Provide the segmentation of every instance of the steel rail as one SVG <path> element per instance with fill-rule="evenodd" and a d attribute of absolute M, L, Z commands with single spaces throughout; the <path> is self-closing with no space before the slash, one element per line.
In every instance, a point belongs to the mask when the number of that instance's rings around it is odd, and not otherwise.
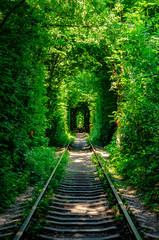
<path fill-rule="evenodd" d="M 51 174 L 42 190 L 39 196 L 32 207 L 30 212 L 23 223 L 13 239 L 14 240 L 18 240 L 22 237 L 28 226 L 30 222 L 32 217 L 36 210 L 38 205 L 40 202 L 47 188 L 55 173 L 63 157 L 72 141 L 72 138 L 69 143 L 63 152 L 63 153 L 60 158 L 54 169 Z"/>
<path fill-rule="evenodd" d="M 103 171 L 105 176 L 108 181 L 110 186 L 117 201 L 123 214 L 127 221 L 132 232 L 135 237 L 135 239 L 139 240 L 143 240 L 142 239 L 137 229 L 134 224 L 125 207 L 122 201 L 113 184 L 104 167 L 102 163 L 93 146 L 92 143 L 91 143 L 89 138 L 88 137 L 89 142 L 96 157 Z"/>

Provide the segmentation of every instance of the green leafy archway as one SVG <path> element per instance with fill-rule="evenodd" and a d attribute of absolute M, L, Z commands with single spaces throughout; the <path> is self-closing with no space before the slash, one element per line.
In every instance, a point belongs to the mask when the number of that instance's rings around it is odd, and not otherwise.
<path fill-rule="evenodd" d="M 84 114 L 80 111 L 79 111 L 76 116 L 76 125 L 78 129 L 83 129 L 84 125 Z"/>
<path fill-rule="evenodd" d="M 70 111 L 70 125 L 71 131 L 73 131 L 77 130 L 79 122 L 78 123 L 79 119 L 81 122 L 81 126 L 83 131 L 88 132 L 90 131 L 90 111 L 88 105 L 88 103 L 86 102 L 82 102 L 79 104 L 74 108 L 71 108 Z"/>
<path fill-rule="evenodd" d="M 26 156 L 31 149 L 40 146 L 55 146 L 62 146 L 67 143 L 70 137 L 70 128 L 76 128 L 76 116 L 80 110 L 85 117 L 84 125 L 91 137 L 92 141 L 103 146 L 109 144 L 114 134 L 114 141 L 111 150 L 119 170 L 127 179 L 132 172 L 132 183 L 141 189 L 144 189 L 148 199 L 152 197 L 154 201 L 158 190 L 158 125 L 158 81 L 158 16 L 159 8 L 157 0 L 129 0 L 120 0 L 66 1 L 60 0 L 40 1 L 26 0 L 19 1 L 1 0 L 0 18 L 0 34 L 1 48 L 0 71 L 2 82 L 0 86 L 1 97 L 0 101 L 1 109 L 0 121 L 1 139 L 0 145 L 2 160 L 0 166 L 2 170 L 2 177 L 3 189 L 6 193 L 7 180 L 17 174 L 17 178 L 23 171 L 27 173 L 28 164 Z M 82 103 L 88 103 L 87 107 L 77 107 Z M 10 195 L 11 187 L 6 194 Z M 117 128 L 117 138 L 115 132 Z"/>

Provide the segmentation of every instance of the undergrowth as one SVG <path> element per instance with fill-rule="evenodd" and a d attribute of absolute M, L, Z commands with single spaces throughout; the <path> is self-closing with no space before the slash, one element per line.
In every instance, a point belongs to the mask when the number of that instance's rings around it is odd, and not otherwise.
<path fill-rule="evenodd" d="M 65 171 L 65 167 L 67 163 L 68 159 L 68 152 L 66 152 L 63 157 L 56 171 L 54 176 L 49 185 L 44 196 L 40 202 L 39 204 L 29 227 L 29 229 L 27 232 L 27 237 L 30 239 L 37 239 L 37 235 L 44 227 L 49 225 L 49 223 L 46 223 L 45 218 L 50 205 L 53 199 L 55 190 L 57 190 L 63 178 Z M 28 203 L 24 212 L 25 217 L 26 216 L 36 200 L 42 189 L 44 185 L 44 180 L 43 182 L 42 178 L 38 185 L 35 189 L 34 194 L 32 201 L 28 201 Z M 59 154 L 59 156 L 56 161 L 56 165 L 58 161 L 62 154 Z"/>
<path fill-rule="evenodd" d="M 119 175 L 124 178 L 126 184 L 131 185 L 137 190 L 141 199 L 144 203 L 146 207 L 150 208 L 152 210 L 156 211 L 156 213 L 159 213 L 159 185 L 158 183 L 159 181 L 158 166 L 156 154 L 157 154 L 156 149 L 149 151 L 148 146 L 146 150 L 146 151 L 141 148 L 133 154 L 130 149 L 130 151 L 126 153 L 123 152 L 121 147 L 117 144 L 116 139 L 114 139 L 106 148 L 105 146 L 106 151 L 110 153 L 109 160 L 109 166 L 112 166 Z"/>
<path fill-rule="evenodd" d="M 125 233 L 127 236 L 131 235 L 126 226 L 126 228 L 124 227 L 128 224 L 125 224 L 125 219 L 124 215 L 120 209 L 119 205 L 113 193 L 102 169 L 101 166 L 100 166 L 96 156 L 94 154 L 93 156 L 93 160 L 95 164 L 100 180 L 101 181 L 108 201 L 106 204 L 108 206 L 112 209 L 113 216 L 117 225 L 119 226 L 119 229 L 123 229 L 121 231 L 121 235 L 125 236 Z M 109 165 L 108 161 L 104 160 L 101 156 L 99 153 L 98 156 L 101 162 L 113 184 L 117 192 L 121 185 L 119 182 L 115 181 L 111 174 L 108 170 L 108 165 Z M 137 224 L 135 215 L 133 213 L 131 209 L 129 208 L 128 203 L 124 198 L 120 196 L 121 199 L 130 216 L 134 223 L 135 222 Z M 124 240 L 124 237 L 123 238 Z M 131 240 L 131 237 L 130 238 Z"/>
<path fill-rule="evenodd" d="M 55 160 L 55 148 L 53 147 L 35 147 L 26 152 L 24 162 L 22 162 L 21 167 L 15 169 L 11 164 L 7 167 L 1 169 L 1 174 L 2 179 L 0 187 L 0 193 L 1 191 L 0 200 L 1 204 L 0 211 L 1 213 L 7 206 L 8 208 L 11 204 L 20 193 L 26 190 L 28 186 L 37 184 L 41 181 L 43 181 L 47 179 L 51 171 L 55 166 L 57 160 Z"/>

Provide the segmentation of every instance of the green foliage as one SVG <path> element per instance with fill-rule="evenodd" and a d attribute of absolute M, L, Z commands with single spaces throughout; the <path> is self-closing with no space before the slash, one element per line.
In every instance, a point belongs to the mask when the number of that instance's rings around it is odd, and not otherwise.
<path fill-rule="evenodd" d="M 104 146 L 109 143 L 115 131 L 116 126 L 115 125 L 112 121 L 112 117 L 111 116 L 113 111 L 116 110 L 116 96 L 110 89 L 109 75 L 105 76 L 103 72 L 103 77 L 106 77 L 103 79 L 99 79 L 98 96 L 96 100 L 95 118 L 92 131 L 90 135 L 92 142 L 99 145 Z"/>
<path fill-rule="evenodd" d="M 27 232 L 27 237 L 30 238 L 34 236 L 36 238 L 39 233 L 44 227 L 49 225 L 50 224 L 45 222 L 45 217 L 49 209 L 49 205 L 51 204 L 54 193 L 58 188 L 59 187 L 64 175 L 65 171 L 65 167 L 67 163 L 68 159 L 68 152 L 66 152 L 63 157 L 60 164 L 57 169 L 54 176 L 49 185 L 46 191 L 44 196 L 41 200 L 38 206 L 33 219 L 31 223 Z M 34 191 L 34 193 L 33 200 L 28 202 L 28 204 L 26 207 L 24 214 L 25 215 L 27 216 L 31 208 L 35 202 L 41 191 L 44 186 L 44 180 L 46 181 L 50 174 L 49 172 L 46 174 L 44 174 L 44 177 L 40 179 Z M 62 154 L 59 154 L 58 158 L 54 161 L 50 162 L 51 164 L 55 166 L 60 158 Z M 54 149 L 52 148 L 47 148 L 47 152 L 52 154 L 53 152 L 54 154 Z M 39 150 L 38 153 L 36 154 L 39 154 Z"/>
<path fill-rule="evenodd" d="M 57 159 L 55 162 L 55 148 L 41 147 L 34 147 L 33 149 L 28 151 L 25 155 L 25 166 L 22 166 L 19 168 L 14 169 L 14 165 L 4 165 L 1 170 L 1 176 L 2 178 L 1 183 L 0 190 L 2 194 L 0 195 L 1 207 L 0 211 L 1 210 L 5 207 L 10 205 L 14 199 L 14 197 L 23 191 L 31 184 L 35 184 L 40 181 L 42 183 L 48 178 L 51 171 L 55 166 L 57 162 Z M 9 163 L 9 161 L 6 162 Z"/>
<path fill-rule="evenodd" d="M 147 205 L 154 206 L 158 203 L 158 171 L 158 136 L 157 132 L 158 112 L 159 107 L 158 102 L 158 96 L 157 92 L 159 87 L 157 80 L 157 64 L 158 54 L 157 50 L 158 46 L 157 33 L 158 31 L 156 23 L 156 19 L 158 18 L 157 8 L 157 3 L 138 1 L 135 5 L 125 10 L 120 17 L 115 19 L 113 35 L 118 35 L 118 39 L 112 44 L 111 48 L 112 54 L 110 59 L 108 59 L 112 66 L 112 74 L 111 78 L 113 82 L 112 87 L 114 89 L 118 92 L 118 110 L 115 112 L 114 117 L 118 124 L 117 133 L 114 137 L 114 140 L 108 148 L 111 153 L 112 162 L 116 168 L 128 181 L 143 192 L 145 193 L 144 201 Z M 124 18 L 124 23 L 118 20 Z M 115 16 L 119 15 L 113 10 Z M 151 11 L 155 14 L 151 15 Z M 122 33 L 120 30 L 122 27 Z"/>
<path fill-rule="evenodd" d="M 158 206 L 158 193 L 159 195 L 158 186 L 159 177 L 158 174 L 158 159 L 155 159 L 155 152 L 157 149 L 151 147 L 146 147 L 146 151 L 145 152 L 142 148 L 135 153 L 133 154 L 130 149 L 128 153 L 128 150 L 126 154 L 122 152 L 120 146 L 119 148 L 119 143 L 117 143 L 115 137 L 114 139 L 108 147 L 107 145 L 106 149 L 110 154 L 110 164 L 114 166 L 118 173 L 122 176 L 123 176 L 127 184 L 130 184 L 134 186 L 140 193 L 140 195 L 142 199 L 146 205 L 157 210 Z M 149 152 L 150 148 L 152 150 Z"/>
<path fill-rule="evenodd" d="M 48 177 L 50 173 L 51 170 L 55 167 L 57 160 L 55 161 L 52 160 L 55 159 L 55 148 L 47 147 L 40 146 L 42 147 L 34 147 L 33 149 L 26 153 L 25 158 L 28 170 L 30 170 L 30 182 L 32 183 L 36 183 L 39 179 L 42 181 Z"/>
<path fill-rule="evenodd" d="M 2 21 L 0 27 L 0 32 L 1 48 L 0 53 L 1 57 L 0 64 L 0 72 L 2 81 L 0 88 L 1 97 L 0 102 L 1 111 L 0 114 L 0 123 L 1 135 L 0 139 L 1 161 L 0 167 L 1 167 L 0 181 L 2 182 L 1 188 L 2 186 L 1 197 L 6 199 L 6 202 L 10 203 L 18 192 L 24 190 L 29 180 L 28 178 L 29 172 L 25 170 L 27 164 L 25 160 L 25 153 L 28 152 L 31 146 L 47 145 L 48 140 L 45 138 L 46 118 L 46 103 L 47 99 L 45 95 L 46 94 L 45 81 L 45 67 L 42 62 L 42 60 L 45 56 L 48 43 L 47 42 L 48 37 L 47 30 L 41 30 L 40 23 L 43 17 L 43 12 L 38 9 L 33 2 L 28 3 L 24 1 L 19 2 L 13 1 L 10 5 L 10 1 L 2 1 L 1 8 L 1 13 Z"/>
<path fill-rule="evenodd" d="M 84 111 L 88 110 L 89 126 L 93 143 L 104 145 L 108 145 L 117 127 L 117 134 L 118 142 L 117 146 L 111 144 L 112 154 L 119 159 L 115 163 L 118 169 L 136 186 L 148 192 L 155 202 L 154 191 L 158 190 L 158 169 L 157 165 L 158 157 L 158 136 L 157 132 L 158 112 L 158 50 L 158 1 L 132 0 L 114 1 L 110 0 L 76 1 L 65 1 L 60 0 L 46 1 L 42 0 L 37 2 L 30 0 L 14 1 L 2 0 L 0 14 L 0 32 L 1 48 L 0 73 L 2 79 L 0 89 L 1 98 L 0 103 L 1 110 L 0 115 L 0 122 L 1 136 L 0 147 L 2 159 L 0 163 L 1 171 L 2 193 L 7 192 L 11 194 L 11 182 L 16 186 L 13 195 L 22 187 L 23 180 L 16 184 L 16 178 L 23 175 L 27 180 L 30 171 L 28 166 L 33 166 L 33 171 L 37 177 L 39 173 L 34 160 L 28 160 L 27 155 L 32 159 L 31 153 L 38 158 L 44 173 L 46 167 L 40 151 L 41 146 L 64 146 L 69 140 L 71 136 L 70 128 L 71 118 L 71 109 L 76 109 L 84 115 Z M 140 186 L 140 176 L 144 183 Z M 130 168 L 133 174 L 130 178 Z"/>

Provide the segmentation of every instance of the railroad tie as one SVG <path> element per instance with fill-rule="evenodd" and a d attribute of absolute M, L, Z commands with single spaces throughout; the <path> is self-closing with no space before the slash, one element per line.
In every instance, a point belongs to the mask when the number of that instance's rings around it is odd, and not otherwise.
<path fill-rule="evenodd" d="M 70 152 L 70 161 L 67 167 L 65 176 L 60 186 L 53 199 L 52 203 L 49 208 L 48 214 L 46 217 L 46 221 L 49 226 L 45 226 L 43 230 L 39 236 L 39 238 L 43 239 L 62 240 L 76 240 L 74 239 L 83 240 L 100 240 L 117 239 L 121 236 L 118 232 L 112 217 L 112 211 L 109 206 L 106 200 L 106 195 L 104 191 L 95 169 L 91 160 L 91 156 L 85 157 L 86 153 L 77 154 L 76 152 Z"/>

